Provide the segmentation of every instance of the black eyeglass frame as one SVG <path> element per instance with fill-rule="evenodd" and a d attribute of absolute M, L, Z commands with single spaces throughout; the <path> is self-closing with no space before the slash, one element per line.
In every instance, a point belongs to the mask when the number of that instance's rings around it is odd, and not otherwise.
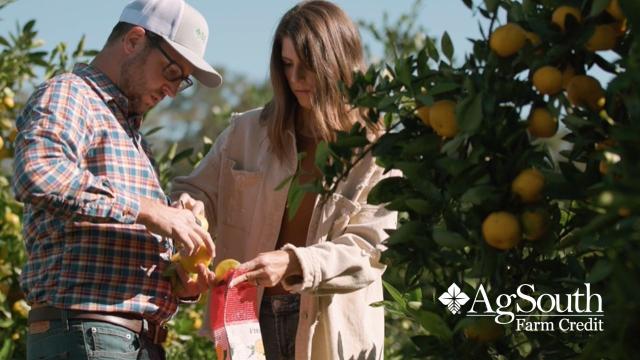
<path fill-rule="evenodd" d="M 193 80 L 188 76 L 184 76 L 184 73 L 182 69 L 178 64 L 161 46 L 163 39 L 158 35 L 152 32 L 146 31 L 145 35 L 149 40 L 150 44 L 161 52 L 161 54 L 170 62 L 163 68 L 162 73 L 166 80 L 172 82 L 180 81 L 177 92 L 181 92 L 193 85 Z"/>

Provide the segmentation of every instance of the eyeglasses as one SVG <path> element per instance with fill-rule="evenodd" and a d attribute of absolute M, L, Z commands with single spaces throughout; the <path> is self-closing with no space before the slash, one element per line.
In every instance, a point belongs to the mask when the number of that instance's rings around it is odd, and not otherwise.
<path fill-rule="evenodd" d="M 173 60 L 161 46 L 162 39 L 156 34 L 148 32 L 146 32 L 146 35 L 149 40 L 150 44 L 155 48 L 159 50 L 162 54 L 170 63 L 164 67 L 162 73 L 164 77 L 167 81 L 174 82 L 180 81 L 177 92 L 180 92 L 188 88 L 194 84 L 190 77 L 184 75 L 182 68 Z"/>

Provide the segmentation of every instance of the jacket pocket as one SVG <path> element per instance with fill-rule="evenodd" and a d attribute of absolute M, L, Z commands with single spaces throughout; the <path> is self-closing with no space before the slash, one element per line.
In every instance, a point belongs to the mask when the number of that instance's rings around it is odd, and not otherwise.
<path fill-rule="evenodd" d="M 223 224 L 237 228 L 247 233 L 253 225 L 253 221 L 256 208 L 260 205 L 260 193 L 263 176 L 262 172 L 256 172 L 243 170 L 237 168 L 237 163 L 233 160 L 227 158 L 224 159 L 220 191 L 221 195 L 221 200 L 220 217 Z"/>

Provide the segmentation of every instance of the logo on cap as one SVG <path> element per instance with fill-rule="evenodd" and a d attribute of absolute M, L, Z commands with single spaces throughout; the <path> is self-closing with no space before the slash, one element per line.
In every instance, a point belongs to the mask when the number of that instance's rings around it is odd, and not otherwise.
<path fill-rule="evenodd" d="M 195 31 L 196 38 L 197 38 L 203 42 L 206 42 L 206 33 L 199 28 L 196 28 Z"/>

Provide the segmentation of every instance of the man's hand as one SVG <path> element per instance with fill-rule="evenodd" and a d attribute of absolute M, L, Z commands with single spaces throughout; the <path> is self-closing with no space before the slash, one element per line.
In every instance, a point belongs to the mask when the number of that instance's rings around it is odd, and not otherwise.
<path fill-rule="evenodd" d="M 214 286 L 215 280 L 215 274 L 202 264 L 197 264 L 197 278 L 191 278 L 179 264 L 176 264 L 176 271 L 181 282 L 181 286 L 174 290 L 175 295 L 180 298 L 192 298 L 198 296 L 203 292 Z"/>
<path fill-rule="evenodd" d="M 182 193 L 174 204 L 173 207 L 184 208 L 190 210 L 196 217 L 205 215 L 204 203 L 201 201 L 193 199 L 188 193 Z"/>
<path fill-rule="evenodd" d="M 145 198 L 140 199 L 141 208 L 137 220 L 138 223 L 145 225 L 150 232 L 163 236 L 172 238 L 176 247 L 181 248 L 180 252 L 184 255 L 189 256 L 195 254 L 201 246 L 205 247 L 213 258 L 215 255 L 215 247 L 212 239 L 209 233 L 202 228 L 197 222 L 192 210 L 173 208 L 152 200 Z"/>
<path fill-rule="evenodd" d="M 242 282 L 247 281 L 258 286 L 271 287 L 276 286 L 283 278 L 294 275 L 300 275 L 302 272 L 298 257 L 291 251 L 276 250 L 260 254 L 255 258 L 240 265 L 236 270 L 244 270 L 248 272 L 233 279 L 229 285 L 230 288 Z"/>

